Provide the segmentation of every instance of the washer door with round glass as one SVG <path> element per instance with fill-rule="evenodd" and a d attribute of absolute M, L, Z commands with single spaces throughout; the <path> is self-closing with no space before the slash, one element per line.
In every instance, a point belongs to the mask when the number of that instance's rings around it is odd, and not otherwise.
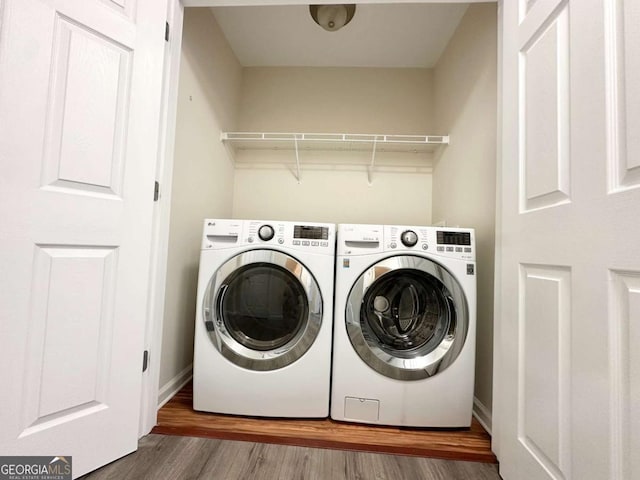
<path fill-rule="evenodd" d="M 380 261 L 366 270 L 353 285 L 348 298 L 346 308 L 346 327 L 352 345 L 363 361 L 376 371 L 388 377 L 401 380 L 417 380 L 436 375 L 454 362 L 462 349 L 467 335 L 469 319 L 467 302 L 462 288 L 450 272 L 437 263 L 426 258 L 406 255 L 393 257 Z"/>
<path fill-rule="evenodd" d="M 294 362 L 305 354 L 317 337 L 322 321 L 322 298 L 317 282 L 303 264 L 294 258 L 281 252 L 269 250 L 256 250 L 242 253 L 228 260 L 213 275 L 205 293 L 203 311 L 206 328 L 215 346 L 221 354 L 236 365 L 253 370 L 266 371 L 281 368 Z"/>

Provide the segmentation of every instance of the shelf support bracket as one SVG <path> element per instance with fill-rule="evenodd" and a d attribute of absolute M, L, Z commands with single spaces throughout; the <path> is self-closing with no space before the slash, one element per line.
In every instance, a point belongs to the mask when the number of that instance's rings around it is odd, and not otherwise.
<path fill-rule="evenodd" d="M 375 164 L 376 151 L 377 147 L 377 135 L 374 139 L 373 143 L 371 161 L 369 167 L 368 165 L 367 171 L 368 185 L 371 186 L 372 184 L 372 178 L 373 168 Z"/>
<path fill-rule="evenodd" d="M 300 182 L 300 170 L 299 153 L 298 142 L 297 133 L 294 137 L 295 156 L 296 158 L 296 170 L 295 177 L 297 181 L 298 185 Z"/>

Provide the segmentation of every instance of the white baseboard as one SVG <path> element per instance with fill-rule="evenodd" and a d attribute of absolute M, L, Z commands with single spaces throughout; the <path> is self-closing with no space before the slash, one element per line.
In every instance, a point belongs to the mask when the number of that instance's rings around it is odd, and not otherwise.
<path fill-rule="evenodd" d="M 473 415 L 484 428 L 491 436 L 492 433 L 492 414 L 490 410 L 476 397 L 474 397 L 473 404 Z"/>
<path fill-rule="evenodd" d="M 167 382 L 159 389 L 158 398 L 158 410 L 173 397 L 177 393 L 191 380 L 193 371 L 193 365 L 191 364 L 188 366 Z"/>

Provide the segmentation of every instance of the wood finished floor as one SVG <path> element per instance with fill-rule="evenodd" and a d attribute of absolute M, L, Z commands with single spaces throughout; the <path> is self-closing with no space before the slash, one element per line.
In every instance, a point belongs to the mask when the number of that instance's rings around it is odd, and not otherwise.
<path fill-rule="evenodd" d="M 414 429 L 354 424 L 333 421 L 329 419 L 270 419 L 245 417 L 197 412 L 192 409 L 192 386 L 188 384 L 158 412 L 158 424 L 151 433 L 177 435 L 301 446 L 363 451 L 456 460 L 498 463 L 490 447 L 490 436 L 474 418 L 470 430 Z"/>
<path fill-rule="evenodd" d="M 141 440 L 137 451 L 83 477 L 88 480 L 143 480 L 147 479 L 176 480 L 190 479 L 237 480 L 395 480 L 500 480 L 496 465 L 476 462 L 468 462 L 326 449 L 189 437 L 150 434 Z"/>

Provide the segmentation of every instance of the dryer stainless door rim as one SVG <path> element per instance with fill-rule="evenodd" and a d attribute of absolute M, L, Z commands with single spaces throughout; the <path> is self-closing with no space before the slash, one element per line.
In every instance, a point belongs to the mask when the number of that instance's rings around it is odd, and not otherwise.
<path fill-rule="evenodd" d="M 455 361 L 464 345 L 469 327 L 469 316 L 467 300 L 459 283 L 443 266 L 427 258 L 410 255 L 398 255 L 379 261 L 362 273 L 354 284 L 348 296 L 345 314 L 346 327 L 351 344 L 364 362 L 378 372 L 390 378 L 401 380 L 419 380 L 435 375 L 445 369 Z"/>
<path fill-rule="evenodd" d="M 318 284 L 307 268 L 295 258 L 279 251 L 265 249 L 246 251 L 227 260 L 214 274 L 208 284 L 203 301 L 203 320 L 210 337 L 217 350 L 227 359 L 240 367 L 260 371 L 276 370 L 292 363 L 304 355 L 317 337 L 322 321 L 322 298 Z"/>

